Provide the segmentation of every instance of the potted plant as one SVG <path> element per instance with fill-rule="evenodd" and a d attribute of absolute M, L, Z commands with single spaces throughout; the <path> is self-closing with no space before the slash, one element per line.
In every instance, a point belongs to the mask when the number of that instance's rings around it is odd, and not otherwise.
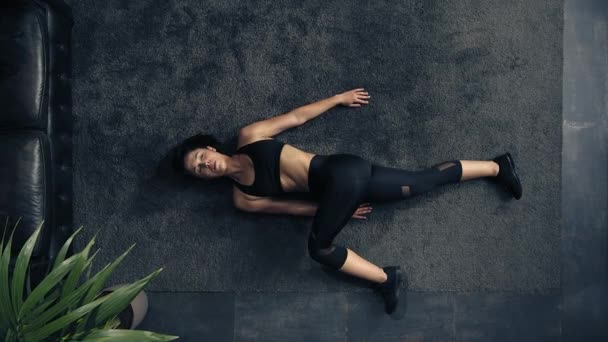
<path fill-rule="evenodd" d="M 144 331 L 116 329 L 120 324 L 118 316 L 140 293 L 145 285 L 159 274 L 162 269 L 157 270 L 149 275 L 130 284 L 125 284 L 101 295 L 104 285 L 112 273 L 133 247 L 132 246 L 114 261 L 92 276 L 90 275 L 92 262 L 97 252 L 90 254 L 95 238 L 90 241 L 82 251 L 66 258 L 69 246 L 74 238 L 82 228 L 74 232 L 59 251 L 50 271 L 34 289 L 29 289 L 26 281 L 31 254 L 42 227 L 42 223 L 23 246 L 16 259 L 12 275 L 9 271 L 11 254 L 12 234 L 5 245 L 4 233 L 0 247 L 0 340 L 7 341 L 170 341 L 178 337 Z"/>

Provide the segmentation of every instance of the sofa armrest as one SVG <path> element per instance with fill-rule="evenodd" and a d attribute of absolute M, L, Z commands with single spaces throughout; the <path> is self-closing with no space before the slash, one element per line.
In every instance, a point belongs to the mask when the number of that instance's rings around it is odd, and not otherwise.
<path fill-rule="evenodd" d="M 72 231 L 72 104 L 71 77 L 71 31 L 73 24 L 71 8 L 63 1 L 59 0 L 12 0 L 0 2 L 0 85 L 0 107 L 4 109 L 0 113 L 0 136 L 11 134 L 36 134 L 45 144 L 44 149 L 49 152 L 43 157 L 46 167 L 44 177 L 48 177 L 50 186 L 45 191 L 51 221 L 45 220 L 43 249 L 37 250 L 37 257 L 52 261 L 57 252 Z M 4 204 L 0 197 L 0 215 L 7 215 L 12 206 Z M 19 216 L 26 216 L 31 213 L 21 212 Z M 21 187 L 14 190 L 26 193 Z M 0 148 L 0 160 L 4 151 Z M 10 173 L 5 164 L 5 173 Z M 18 208 L 27 210 L 26 206 Z"/>

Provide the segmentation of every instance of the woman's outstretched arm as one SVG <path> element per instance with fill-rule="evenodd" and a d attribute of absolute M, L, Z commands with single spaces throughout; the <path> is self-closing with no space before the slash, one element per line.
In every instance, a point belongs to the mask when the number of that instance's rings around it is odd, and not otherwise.
<path fill-rule="evenodd" d="M 288 200 L 265 197 L 250 201 L 243 201 L 235 202 L 236 208 L 249 212 L 279 214 L 288 214 L 298 216 L 315 216 L 318 206 L 316 202 L 301 200 Z M 356 210 L 351 217 L 359 219 L 367 219 L 366 215 L 368 215 L 372 210 L 370 203 L 362 203 Z"/>
<path fill-rule="evenodd" d="M 239 136 L 256 137 L 272 137 L 291 128 L 299 126 L 323 113 L 337 105 L 342 105 L 352 107 L 359 107 L 368 103 L 370 96 L 363 88 L 359 88 L 333 96 L 329 98 L 297 108 L 287 113 L 250 124 L 240 129 Z"/>
<path fill-rule="evenodd" d="M 352 107 L 359 107 L 362 105 L 368 104 L 370 97 L 368 93 L 362 87 L 339 94 L 333 96 L 320 101 L 309 104 L 295 109 L 290 112 L 294 114 L 303 123 L 315 118 L 321 114 L 338 105 L 342 105 Z"/>
<path fill-rule="evenodd" d="M 235 206 L 244 211 L 260 213 L 287 214 L 301 216 L 314 216 L 317 210 L 318 205 L 314 202 L 303 200 L 289 200 L 266 197 L 254 200 L 242 201 Z"/>

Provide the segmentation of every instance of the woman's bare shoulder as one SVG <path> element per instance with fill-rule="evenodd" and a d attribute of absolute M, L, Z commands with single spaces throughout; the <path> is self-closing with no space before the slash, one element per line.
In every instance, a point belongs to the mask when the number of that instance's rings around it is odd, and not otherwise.
<path fill-rule="evenodd" d="M 247 134 L 240 132 L 239 131 L 238 138 L 237 149 L 238 149 L 244 146 L 255 142 L 261 140 L 270 140 L 274 138 L 263 136 Z"/>

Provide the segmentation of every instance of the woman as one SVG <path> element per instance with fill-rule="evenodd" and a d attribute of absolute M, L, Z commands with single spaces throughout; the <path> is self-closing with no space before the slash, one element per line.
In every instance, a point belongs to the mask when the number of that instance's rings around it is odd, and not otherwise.
<path fill-rule="evenodd" d="M 272 138 L 283 131 L 301 125 L 338 105 L 357 107 L 368 104 L 371 96 L 361 87 L 296 109 L 284 114 L 248 125 L 239 130 L 237 152 L 231 155 L 222 153 L 217 142 L 212 136 L 200 135 L 189 138 L 175 149 L 174 166 L 178 171 L 197 178 L 210 179 L 227 176 L 233 180 L 233 201 L 235 206 L 243 211 L 314 216 L 312 227 L 308 242 L 309 254 L 315 261 L 332 268 L 373 282 L 384 298 L 387 313 L 392 313 L 397 306 L 399 286 L 401 282 L 399 267 L 392 266 L 381 268 L 369 262 L 350 249 L 333 244 L 333 240 L 351 217 L 363 219 L 373 210 L 369 203 L 398 200 L 426 192 L 437 186 L 483 177 L 495 177 L 517 199 L 521 198 L 522 189 L 509 152 L 488 161 L 455 160 L 441 163 L 422 171 L 407 171 L 373 164 L 357 156 L 349 154 L 317 155 L 306 152 Z M 315 201 L 282 200 L 276 197 L 287 192 L 311 192 Z"/>

